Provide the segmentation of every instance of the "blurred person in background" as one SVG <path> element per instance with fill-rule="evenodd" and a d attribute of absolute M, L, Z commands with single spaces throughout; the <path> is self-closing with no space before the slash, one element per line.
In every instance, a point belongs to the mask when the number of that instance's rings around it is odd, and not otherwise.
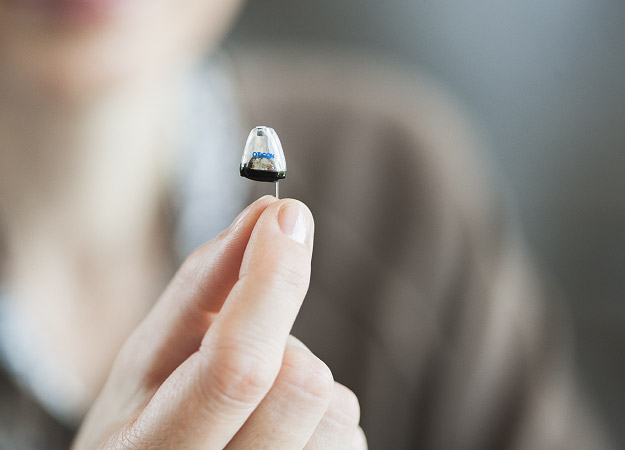
<path fill-rule="evenodd" d="M 429 82 L 362 58 L 320 50 L 249 47 L 220 52 L 217 46 L 242 5 L 236 0 L 145 1 L 137 0 L 0 0 L 0 386 L 0 449 L 93 448 L 185 448 L 360 449 L 369 448 L 410 449 L 598 449 L 606 446 L 571 374 L 566 321 L 558 305 L 549 299 L 475 160 L 476 141 L 451 102 Z M 238 162 L 246 130 L 259 123 L 274 127 L 282 138 L 290 172 L 283 191 L 307 204 L 315 218 L 315 256 L 308 288 L 313 228 L 311 213 L 300 202 L 263 197 L 238 214 L 264 187 L 237 178 Z M 308 347 L 288 334 L 306 294 L 293 331 Z"/>

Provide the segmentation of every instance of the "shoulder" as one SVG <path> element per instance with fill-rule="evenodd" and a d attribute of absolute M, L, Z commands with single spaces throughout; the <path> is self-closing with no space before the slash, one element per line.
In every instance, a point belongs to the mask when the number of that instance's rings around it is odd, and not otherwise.
<path fill-rule="evenodd" d="M 425 413 L 432 428 L 417 439 L 430 439 L 441 448 L 465 448 L 478 443 L 519 440 L 531 448 L 584 447 L 583 441 L 567 444 L 577 429 L 594 436 L 586 427 L 561 407 L 574 404 L 585 410 L 574 389 L 544 398 L 545 389 L 572 384 L 562 312 L 545 298 L 545 287 L 533 269 L 488 172 L 484 170 L 480 139 L 456 102 L 438 85 L 413 68 L 398 65 L 381 58 L 321 48 L 247 47 L 232 49 L 243 109 L 251 123 L 273 126 L 282 138 L 289 169 L 282 191 L 307 202 L 315 214 L 316 232 L 314 278 L 297 332 L 335 369 L 339 380 L 346 379 L 368 406 L 362 420 L 374 443 L 388 447 L 396 430 L 416 432 L 409 411 Z M 556 438 L 540 419 L 545 414 L 563 419 L 572 425 Z M 409 405 L 400 387 L 402 382 L 424 392 L 425 405 Z M 390 419 L 383 414 L 391 404 L 413 409 Z M 346 358 L 345 347 L 364 357 Z"/>
<path fill-rule="evenodd" d="M 488 174 L 482 164 L 480 139 L 458 104 L 445 90 L 414 67 L 398 64 L 383 57 L 336 49 L 296 46 L 247 46 L 229 48 L 240 90 L 241 105 L 251 125 L 269 125 L 277 130 L 284 144 L 289 170 L 283 191 L 308 201 L 353 226 L 377 250 L 387 249 L 395 260 L 399 253 L 391 249 L 401 246 L 408 254 L 426 239 L 441 250 L 456 238 L 451 235 L 481 233 L 489 226 L 495 225 L 496 204 Z"/>

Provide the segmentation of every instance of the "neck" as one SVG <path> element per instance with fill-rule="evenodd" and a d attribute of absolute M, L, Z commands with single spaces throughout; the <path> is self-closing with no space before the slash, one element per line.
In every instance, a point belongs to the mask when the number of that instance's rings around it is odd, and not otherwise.
<path fill-rule="evenodd" d="M 106 244 L 111 239 L 123 245 L 123 235 L 130 241 L 146 229 L 146 221 L 151 220 L 167 176 L 173 137 L 176 133 L 174 117 L 178 117 L 176 95 L 172 87 L 181 84 L 173 82 L 174 75 L 170 74 L 139 83 L 128 83 L 96 99 L 79 103 L 46 102 L 43 98 L 25 95 L 23 90 L 0 90 L 0 224 L 9 247 L 14 236 L 23 243 L 34 243 L 33 236 L 70 235 L 71 239 Z"/>
<path fill-rule="evenodd" d="M 76 375 L 86 386 L 86 394 L 77 400 L 85 405 L 99 388 L 121 343 L 141 318 L 160 290 L 171 269 L 170 255 L 162 232 L 159 213 L 170 172 L 175 137 L 179 135 L 175 118 L 179 117 L 183 73 L 122 86 L 91 102 L 73 103 L 51 102 L 36 96 L 18 95 L 0 82 L 0 231 L 5 245 L 2 257 L 2 284 L 17 307 L 40 334 L 33 338 L 39 352 L 55 355 L 54 365 Z"/>

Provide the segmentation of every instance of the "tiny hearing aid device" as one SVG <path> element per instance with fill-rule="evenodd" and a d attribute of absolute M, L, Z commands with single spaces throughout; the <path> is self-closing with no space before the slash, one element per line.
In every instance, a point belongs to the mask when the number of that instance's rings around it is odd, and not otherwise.
<path fill-rule="evenodd" d="M 262 126 L 256 126 L 250 133 L 245 146 L 240 166 L 240 175 L 251 180 L 265 182 L 271 182 L 275 183 L 275 197 L 279 199 L 279 180 L 286 178 L 286 163 L 281 143 L 276 133 L 273 128 Z"/>

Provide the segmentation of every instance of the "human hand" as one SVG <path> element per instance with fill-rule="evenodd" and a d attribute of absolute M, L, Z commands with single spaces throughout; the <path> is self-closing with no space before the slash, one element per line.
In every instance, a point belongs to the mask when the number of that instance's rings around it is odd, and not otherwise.
<path fill-rule="evenodd" d="M 185 261 L 153 309 L 126 342 L 117 358 L 104 388 L 81 427 L 72 449 L 251 449 L 366 449 L 366 440 L 358 425 L 360 412 L 357 397 L 344 386 L 334 382 L 328 367 L 289 333 L 308 288 L 314 226 L 310 212 L 301 202 L 264 197 L 251 204 L 221 236 L 197 249 Z"/>

